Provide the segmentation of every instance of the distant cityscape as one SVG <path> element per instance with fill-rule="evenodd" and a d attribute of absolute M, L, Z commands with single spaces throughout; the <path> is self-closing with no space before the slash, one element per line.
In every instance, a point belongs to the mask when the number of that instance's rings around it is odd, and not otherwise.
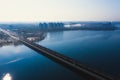
<path fill-rule="evenodd" d="M 42 40 L 46 37 L 46 33 L 50 31 L 57 31 L 72 30 L 114 30 L 119 29 L 114 25 L 117 24 L 119 25 L 120 23 L 118 22 L 119 23 L 115 22 L 117 23 L 105 22 L 44 22 L 42 23 L 26 23 L 18 24 L 20 23 L 12 24 L 0 24 L 0 28 L 5 29 L 5 30 L 14 32 L 17 36 L 18 34 L 21 39 L 26 39 L 30 41 L 35 42 Z M 1 32 L 0 33 L 0 46 L 12 44 L 19 45 L 20 43 L 18 41 L 14 40 Z"/>

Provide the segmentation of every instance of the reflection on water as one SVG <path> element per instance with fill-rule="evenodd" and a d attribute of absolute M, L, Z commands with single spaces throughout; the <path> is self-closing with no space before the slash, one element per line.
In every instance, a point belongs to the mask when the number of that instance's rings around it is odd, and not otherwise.
<path fill-rule="evenodd" d="M 29 50 L 30 49 L 22 45 L 20 46 L 14 46 L 8 45 L 10 46 L 4 46 L 0 48 L 0 66 L 3 65 L 4 65 L 16 62 L 23 60 L 32 56 L 34 55 L 30 52 L 33 52 Z M 30 53 L 32 54 L 29 54 Z M 23 58 L 23 56 L 24 56 L 24 57 Z"/>
<path fill-rule="evenodd" d="M 120 70 L 120 57 L 119 59 L 120 53 L 120 31 L 65 31 L 61 32 L 53 32 L 47 33 L 47 37 L 43 40 L 38 43 L 44 46 L 56 51 L 62 54 L 66 55 L 75 59 L 92 67 L 105 72 L 108 73 L 109 73 L 115 76 L 119 76 Z M 16 46 L 10 45 L 8 46 L 6 46 L 0 47 L 0 78 L 3 77 L 3 74 L 9 72 L 9 75 L 6 76 L 11 76 L 12 74 L 12 79 L 15 80 L 84 80 L 82 79 L 73 73 L 50 60 L 43 56 L 38 54 L 32 50 L 23 45 Z"/>
<path fill-rule="evenodd" d="M 47 38 L 44 38 L 52 41 L 59 41 L 63 40 L 64 31 L 59 31 L 57 32 L 51 32 L 49 33 L 48 31 L 47 36 Z"/>
<path fill-rule="evenodd" d="M 62 40 L 55 41 L 52 39 L 53 40 L 49 40 L 52 38 L 47 39 L 47 36 L 42 42 L 41 40 L 38 44 L 42 45 L 53 50 L 65 55 L 73 58 L 81 62 L 82 63 L 87 64 L 87 65 L 99 70 L 106 73 L 110 74 L 114 76 L 120 77 L 119 72 L 120 74 L 120 53 L 120 30 L 117 30 L 113 31 L 64 31 Z M 57 33 L 55 31 L 52 35 L 54 38 L 59 36 L 59 34 L 56 36 Z"/>
<path fill-rule="evenodd" d="M 48 32 L 46 38 L 44 40 L 40 41 L 41 44 L 48 45 L 52 46 L 52 44 L 61 43 L 67 43 L 73 41 L 74 43 L 76 39 L 78 41 L 76 42 L 81 42 L 85 40 L 88 40 L 89 42 L 89 38 L 91 40 L 92 39 L 96 39 L 101 40 L 99 39 L 103 40 L 107 40 L 115 36 L 115 35 L 119 35 L 117 34 L 114 35 L 113 32 L 115 31 L 60 31 L 58 32 Z"/>
<path fill-rule="evenodd" d="M 3 80 L 12 80 L 12 76 L 8 73 L 6 74 L 5 75 L 2 79 Z"/>
<path fill-rule="evenodd" d="M 23 45 L 16 46 L 10 45 L 9 46 L 5 46 L 0 48 L 0 80 L 2 80 L 3 76 L 4 73 L 8 73 L 8 72 L 12 75 L 12 79 L 15 80 L 80 80 L 80 77 L 73 73 L 62 67 L 50 60 L 43 56 L 38 54 L 34 51 L 30 49 Z M 64 71 L 64 75 L 63 73 Z M 9 76 L 8 74 L 7 76 Z"/>

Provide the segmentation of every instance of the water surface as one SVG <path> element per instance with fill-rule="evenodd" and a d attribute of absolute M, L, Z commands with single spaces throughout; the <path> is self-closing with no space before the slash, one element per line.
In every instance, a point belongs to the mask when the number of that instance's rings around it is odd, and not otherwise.
<path fill-rule="evenodd" d="M 120 30 L 110 31 L 88 31 L 82 30 L 84 31 L 79 30 L 77 31 L 69 31 L 53 32 L 49 32 L 47 33 L 47 37 L 43 40 L 37 43 L 38 44 L 42 45 L 55 51 L 79 61 L 79 62 L 91 67 L 95 69 L 111 75 L 116 77 L 120 77 L 120 34 Z M 13 80 L 85 80 L 83 79 L 67 69 L 54 62 L 43 56 L 23 45 L 16 46 L 12 45 L 10 45 L 6 46 L 0 47 L 0 79 L 2 79 L 6 74 L 10 74 Z"/>
<path fill-rule="evenodd" d="M 84 80 L 82 79 L 78 76 L 72 72 L 59 65 L 55 63 L 43 56 L 30 49 L 23 45 L 16 46 L 12 45 L 8 45 L 10 46 L 4 46 L 0 48 L 0 80 L 5 77 L 7 77 L 11 76 L 12 80 Z"/>
<path fill-rule="evenodd" d="M 111 75 L 116 77 L 120 77 L 120 30 L 110 31 L 83 31 L 80 30 L 76 31 L 70 31 L 56 32 L 52 32 L 48 33 L 46 39 L 38 43 L 39 44 L 49 48 L 58 52 L 62 54 L 70 57 L 79 61 L 79 62 L 91 67 L 97 70 Z"/>

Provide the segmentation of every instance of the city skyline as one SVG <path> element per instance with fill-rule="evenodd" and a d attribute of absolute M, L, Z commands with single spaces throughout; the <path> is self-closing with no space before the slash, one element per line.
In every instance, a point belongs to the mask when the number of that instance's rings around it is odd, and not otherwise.
<path fill-rule="evenodd" d="M 119 9 L 120 5 L 120 0 L 0 0 L 0 22 L 30 22 L 47 21 L 120 21 L 120 15 L 119 17 L 120 11 Z"/>

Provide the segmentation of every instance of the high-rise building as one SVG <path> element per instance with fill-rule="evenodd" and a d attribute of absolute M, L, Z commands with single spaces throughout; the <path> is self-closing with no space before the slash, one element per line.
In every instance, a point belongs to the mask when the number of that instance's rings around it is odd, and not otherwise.
<path fill-rule="evenodd" d="M 39 23 L 39 28 L 42 30 L 60 30 L 64 29 L 64 23 L 54 23 L 56 22 L 52 23 L 54 22 L 50 22 L 48 23 Z"/>

